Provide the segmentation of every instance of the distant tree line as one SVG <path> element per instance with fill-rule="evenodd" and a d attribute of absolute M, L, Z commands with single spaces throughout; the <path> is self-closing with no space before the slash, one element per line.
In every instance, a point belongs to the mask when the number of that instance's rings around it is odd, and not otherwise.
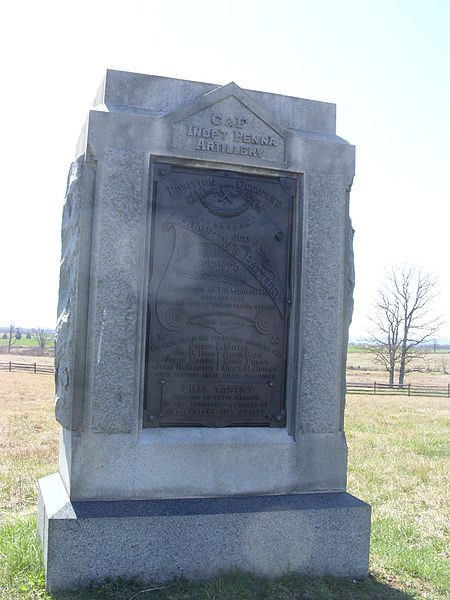
<path fill-rule="evenodd" d="M 54 332 L 53 330 L 41 328 L 39 327 L 25 330 L 25 328 L 17 327 L 11 322 L 7 328 L 4 327 L 0 328 L 1 336 L 3 340 L 8 340 L 8 353 L 10 353 L 13 346 L 25 336 L 26 339 L 33 339 L 37 342 L 37 346 L 43 351 L 49 344 L 53 338 Z"/>

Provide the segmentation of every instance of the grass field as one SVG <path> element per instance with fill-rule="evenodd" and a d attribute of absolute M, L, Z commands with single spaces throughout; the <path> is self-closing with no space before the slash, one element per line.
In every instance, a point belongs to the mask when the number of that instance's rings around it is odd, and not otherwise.
<path fill-rule="evenodd" d="M 38 347 L 39 345 L 37 341 L 34 337 L 27 339 L 25 334 L 20 339 L 16 340 L 12 346 L 12 352 L 15 348 L 26 347 Z M 54 343 L 54 336 L 55 335 L 51 334 L 46 344 L 46 347 L 51 347 Z M 3 339 L 0 335 L 0 346 L 8 346 L 9 340 L 7 339 Z"/>
<path fill-rule="evenodd" d="M 405 383 L 418 384 L 440 385 L 444 386 L 450 384 L 450 352 L 443 352 L 435 353 L 429 352 L 409 366 L 414 368 L 414 370 L 405 374 Z M 362 352 L 349 352 L 347 358 L 347 379 L 350 381 L 367 381 L 388 382 L 388 374 L 386 370 L 376 359 L 374 354 L 366 351 Z M 395 381 L 397 381 L 398 374 L 396 372 Z"/>
<path fill-rule="evenodd" d="M 54 365 L 54 357 L 50 355 L 38 356 L 32 356 L 25 354 L 13 353 L 0 354 L 0 362 L 4 362 L 8 363 L 10 361 L 14 363 L 23 363 L 32 364 L 35 362 L 39 365 Z"/>
<path fill-rule="evenodd" d="M 450 403 L 446 399 L 367 396 L 349 397 L 346 414 L 346 430 L 349 448 L 349 491 L 372 505 L 370 577 L 364 581 L 307 578 L 291 575 L 276 579 L 256 578 L 244 573 L 227 574 L 207 582 L 193 583 L 180 579 L 163 586 L 141 586 L 136 582 L 115 581 L 74 594 L 50 595 L 45 593 L 39 545 L 36 533 L 36 480 L 57 470 L 57 427 L 53 413 L 53 379 L 50 375 L 0 372 L 0 588 L 2 600 L 25 598 L 70 599 L 202 599 L 206 600 L 257 599 L 292 600 L 296 599 L 405 600 L 414 598 L 439 599 L 448 598 L 450 593 L 448 550 L 449 533 L 448 476 L 450 464 L 448 439 L 450 420 Z M 448 381 L 448 376 L 427 374 L 436 381 Z"/>

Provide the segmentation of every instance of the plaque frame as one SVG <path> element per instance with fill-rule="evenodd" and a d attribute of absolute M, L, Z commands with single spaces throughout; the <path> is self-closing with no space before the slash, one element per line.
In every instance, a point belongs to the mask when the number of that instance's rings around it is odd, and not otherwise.
<path fill-rule="evenodd" d="M 142 363 L 142 429 L 158 427 L 271 427 L 286 428 L 292 436 L 295 419 L 294 403 L 289 400 L 298 378 L 291 371 L 291 367 L 299 359 L 295 356 L 298 346 L 292 343 L 292 330 L 299 325 L 300 280 L 303 231 L 303 193 L 304 175 L 301 173 L 267 167 L 255 167 L 195 160 L 170 156 L 154 156 L 150 157 L 149 171 L 147 239 L 145 257 L 145 285 L 142 335 L 144 341 Z M 228 174 L 259 182 L 278 180 L 280 185 L 289 196 L 288 235 L 286 258 L 285 288 L 286 292 L 285 305 L 286 311 L 283 321 L 283 339 L 281 355 L 281 374 L 279 404 L 280 409 L 262 418 L 227 419 L 217 415 L 213 419 L 203 418 L 162 419 L 150 397 L 149 384 L 150 338 L 150 315 L 147 297 L 151 278 L 149 274 L 155 252 L 154 247 L 156 198 L 158 176 L 155 171 L 165 165 L 170 169 L 180 170 L 195 175 L 211 176 L 215 173 Z M 161 411 L 163 394 L 170 386 L 197 382 L 167 382 L 161 379 L 160 384 Z M 248 382 L 232 381 L 232 385 L 244 384 Z M 290 311 L 294 308 L 295 315 Z M 219 384 L 227 383 L 220 380 Z"/>

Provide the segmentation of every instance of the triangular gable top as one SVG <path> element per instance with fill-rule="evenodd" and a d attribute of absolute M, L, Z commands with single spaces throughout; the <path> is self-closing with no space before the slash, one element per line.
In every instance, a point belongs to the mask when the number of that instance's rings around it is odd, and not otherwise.
<path fill-rule="evenodd" d="M 215 160 L 230 159 L 234 162 L 241 160 L 253 162 L 258 161 L 285 164 L 285 141 L 290 131 L 270 113 L 256 102 L 244 91 L 233 82 L 208 92 L 187 105 L 168 114 L 164 118 L 172 128 L 172 141 L 174 147 L 191 155 Z"/>
<path fill-rule="evenodd" d="M 277 118 L 258 103 L 253 100 L 247 93 L 234 82 L 230 82 L 211 91 L 205 94 L 191 103 L 170 113 L 165 117 L 169 123 L 174 124 L 187 118 L 229 97 L 233 97 L 237 100 L 247 109 L 251 112 L 279 135 L 285 138 L 288 134 L 288 130 Z"/>

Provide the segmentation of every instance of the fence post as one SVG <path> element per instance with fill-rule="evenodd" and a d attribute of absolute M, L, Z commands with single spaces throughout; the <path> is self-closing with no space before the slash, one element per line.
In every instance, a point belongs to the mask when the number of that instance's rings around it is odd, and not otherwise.
<path fill-rule="evenodd" d="M 374 382 L 373 391 L 374 395 L 376 395 L 376 382 Z"/>
<path fill-rule="evenodd" d="M 36 362 L 34 362 L 34 372 L 36 375 L 37 370 L 36 372 Z"/>
<path fill-rule="evenodd" d="M 9 372 L 11 372 L 11 361 L 9 361 Z"/>
<path fill-rule="evenodd" d="M 450 398 L 450 384 L 448 384 L 448 398 Z"/>
<path fill-rule="evenodd" d="M 408 398 L 410 395 L 411 385 L 412 384 L 408 383 Z"/>

